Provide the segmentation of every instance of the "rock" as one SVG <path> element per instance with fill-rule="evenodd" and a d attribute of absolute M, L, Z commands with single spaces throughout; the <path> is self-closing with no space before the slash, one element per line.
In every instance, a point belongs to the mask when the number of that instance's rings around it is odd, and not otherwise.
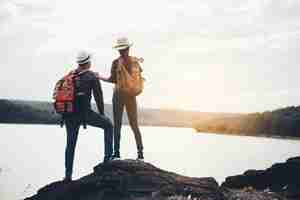
<path fill-rule="evenodd" d="M 296 163 L 300 164 L 300 156 L 298 157 L 293 157 L 288 159 L 287 162 L 290 163 L 288 162 Z"/>
<path fill-rule="evenodd" d="M 242 188 L 238 190 L 225 187 L 219 187 L 215 179 L 210 177 L 198 178 L 182 176 L 177 174 L 160 169 L 148 163 L 132 160 L 118 160 L 100 164 L 94 168 L 94 172 L 77 180 L 68 183 L 64 182 L 54 182 L 38 190 L 37 194 L 25 200 L 296 200 L 294 191 L 298 191 L 296 187 L 292 187 L 286 188 L 285 195 L 293 198 L 287 199 L 275 193 L 271 193 L 267 191 L 257 191 L 253 186 L 243 187 L 243 184 L 250 185 L 254 179 L 264 173 L 264 171 L 250 170 L 241 175 L 226 179 L 233 184 L 231 186 Z"/>
<path fill-rule="evenodd" d="M 289 185 L 285 187 L 283 193 L 283 195 L 290 199 L 299 199 L 300 195 L 300 191 L 299 186 L 293 185 Z"/>
<path fill-rule="evenodd" d="M 244 173 L 245 174 L 227 177 L 225 181 L 222 185 L 222 186 L 230 188 L 241 189 L 247 187 L 254 187 L 255 189 L 262 190 L 266 188 L 267 187 L 267 183 L 264 171 L 262 170 L 249 170 Z"/>
<path fill-rule="evenodd" d="M 243 175 L 238 175 L 234 176 L 230 176 L 226 178 L 224 184 L 223 182 L 221 186 L 230 188 L 241 189 L 245 187 L 250 186 L 250 184 L 248 180 L 247 181 L 247 176 Z"/>
<path fill-rule="evenodd" d="M 251 191 L 239 190 L 232 190 L 224 188 L 223 189 L 223 193 L 225 197 L 226 200 L 285 200 L 287 199 L 275 193 L 261 191 L 249 190 Z"/>
<path fill-rule="evenodd" d="M 162 170 L 148 163 L 131 160 L 117 160 L 96 166 L 93 173 L 78 180 L 69 183 L 59 182 L 55 182 L 40 189 L 36 195 L 26 199 L 27 200 L 100 200 L 109 200 L 150 199 L 168 199 L 169 197 L 178 195 L 188 197 L 189 195 L 194 198 L 199 198 L 202 200 L 224 200 L 223 194 L 214 178 L 195 178 L 183 176 Z"/>
<path fill-rule="evenodd" d="M 284 195 L 288 197 L 292 196 L 300 199 L 300 194 L 295 191 L 300 191 L 300 157 L 296 157 L 288 159 L 285 163 L 277 163 L 273 165 L 269 168 L 265 170 L 249 170 L 244 173 L 245 174 L 228 177 L 222 185 L 224 187 L 235 189 L 239 189 L 250 186 L 258 190 L 264 190 L 269 189 L 270 191 L 279 193 Z M 293 188 L 288 193 L 287 188 Z"/>

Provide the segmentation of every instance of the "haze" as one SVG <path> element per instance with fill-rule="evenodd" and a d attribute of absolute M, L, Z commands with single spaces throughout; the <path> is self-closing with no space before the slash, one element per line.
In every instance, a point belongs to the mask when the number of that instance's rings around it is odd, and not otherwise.
<path fill-rule="evenodd" d="M 2 98 L 9 98 L 31 100 L 51 100 L 53 86 L 57 79 L 72 68 L 76 52 L 81 49 L 90 50 L 94 56 L 94 64 L 93 69 L 105 75 L 109 75 L 111 62 L 118 54 L 112 48 L 114 40 L 120 36 L 128 36 L 133 43 L 132 54 L 144 58 L 144 75 L 147 79 L 145 91 L 139 98 L 140 106 L 152 108 L 177 108 L 191 110 L 218 112 L 252 112 L 270 110 L 283 106 L 296 105 L 300 102 L 300 87 L 298 83 L 300 71 L 298 66 L 300 61 L 297 55 L 300 46 L 300 2 L 296 0 L 229 0 L 225 1 L 209 0 L 185 1 L 169 0 L 137 1 L 104 1 L 30 0 L 0 0 L 0 33 L 1 71 L 0 90 Z M 112 85 L 103 83 L 105 102 L 111 103 Z"/>

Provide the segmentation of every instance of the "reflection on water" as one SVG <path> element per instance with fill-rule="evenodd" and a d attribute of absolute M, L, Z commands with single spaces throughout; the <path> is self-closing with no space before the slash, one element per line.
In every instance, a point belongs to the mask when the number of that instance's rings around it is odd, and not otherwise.
<path fill-rule="evenodd" d="M 248 169 L 263 169 L 268 167 L 275 162 L 285 161 L 289 157 L 300 155 L 300 141 L 265 138 L 230 136 L 199 133 L 195 133 L 193 129 L 179 128 L 153 127 L 141 127 L 145 149 L 145 161 L 150 162 L 160 168 L 188 176 L 201 177 L 213 176 L 219 183 L 223 181 L 226 176 L 238 174 L 243 172 Z M 0 141 L 0 167 L 3 171 L 0 174 L 0 199 L 17 199 L 34 194 L 39 188 L 49 183 L 63 178 L 64 174 L 64 152 L 66 137 L 64 130 L 57 126 L 31 125 L 5 125 L 0 125 L 2 137 Z M 101 161 L 103 156 L 103 131 L 92 127 L 89 127 L 85 130 L 81 129 L 80 135 L 78 139 L 74 165 L 74 177 L 77 178 L 92 172 L 93 167 Z M 122 129 L 121 146 L 121 154 L 122 158 L 136 158 L 136 148 L 133 134 L 128 126 Z"/>

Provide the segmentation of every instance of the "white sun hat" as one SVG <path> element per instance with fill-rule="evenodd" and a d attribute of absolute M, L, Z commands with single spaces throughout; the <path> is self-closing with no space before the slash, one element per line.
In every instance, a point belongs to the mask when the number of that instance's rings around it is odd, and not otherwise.
<path fill-rule="evenodd" d="M 91 58 L 91 54 L 89 52 L 82 50 L 83 51 L 79 51 L 76 58 L 76 62 L 79 64 L 84 64 L 90 62 Z"/>
<path fill-rule="evenodd" d="M 123 37 L 121 37 L 117 39 L 116 42 L 116 44 L 112 47 L 118 50 L 126 49 L 127 48 L 132 46 L 133 44 L 134 43 L 130 43 L 128 39 L 129 38 Z"/>

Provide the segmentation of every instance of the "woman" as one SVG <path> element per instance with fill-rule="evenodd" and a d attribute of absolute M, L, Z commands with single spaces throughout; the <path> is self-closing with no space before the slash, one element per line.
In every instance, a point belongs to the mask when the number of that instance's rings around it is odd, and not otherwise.
<path fill-rule="evenodd" d="M 138 124 L 137 115 L 137 103 L 135 95 L 130 95 L 122 90 L 118 85 L 120 81 L 120 62 L 124 66 L 127 72 L 131 75 L 133 74 L 133 67 L 136 63 L 138 66 L 140 71 L 142 71 L 138 63 L 140 61 L 136 58 L 129 56 L 129 50 L 132 45 L 127 38 L 119 38 L 114 48 L 118 50 L 120 54 L 120 57 L 116 59 L 112 62 L 111 73 L 110 77 L 106 78 L 100 77 L 100 79 L 107 82 L 114 83 L 115 85 L 113 96 L 113 107 L 114 129 L 114 150 L 113 159 L 120 159 L 120 142 L 121 134 L 122 118 L 124 109 L 124 105 L 126 107 L 127 115 L 128 115 L 129 123 L 134 134 L 137 148 L 138 160 L 144 160 L 143 150 L 143 146 L 141 134 Z"/>

